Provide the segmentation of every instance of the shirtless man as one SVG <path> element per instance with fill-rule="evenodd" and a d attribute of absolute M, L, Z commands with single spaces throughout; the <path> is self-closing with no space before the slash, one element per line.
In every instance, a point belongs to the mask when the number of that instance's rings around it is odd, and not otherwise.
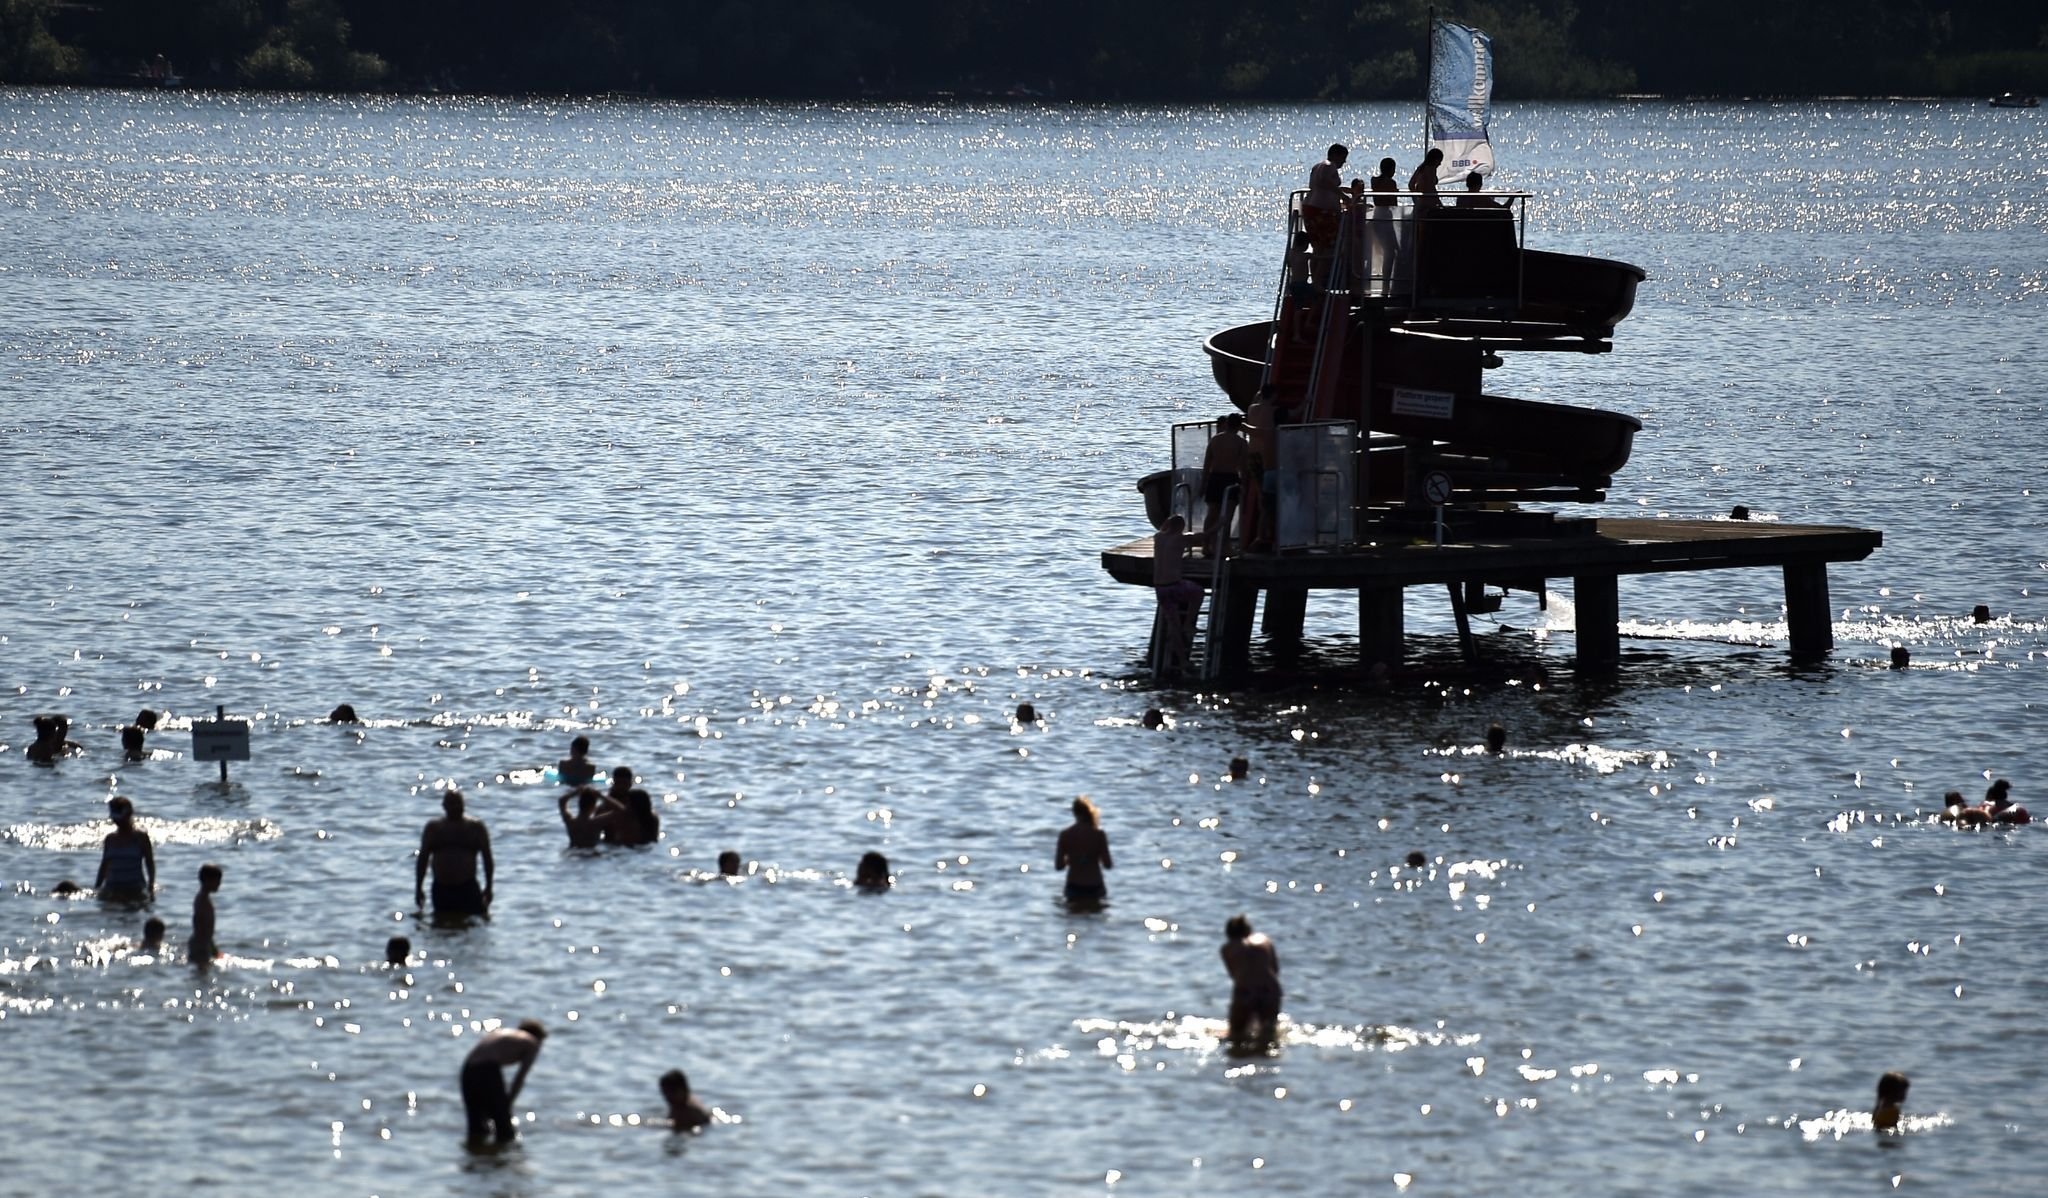
<path fill-rule="evenodd" d="M 451 789 L 443 793 L 444 818 L 430 820 L 424 827 L 416 864 L 416 906 L 426 906 L 425 882 L 430 866 L 433 873 L 433 905 L 437 914 L 463 914 L 486 915 L 493 896 L 494 865 L 485 824 L 464 816 L 464 798 L 459 791 Z M 482 858 L 483 884 L 479 890 L 476 877 L 478 858 Z"/>
<path fill-rule="evenodd" d="M 1217 423 L 1217 431 L 1210 439 L 1205 451 L 1203 463 L 1203 485 L 1209 520 L 1215 521 L 1219 547 L 1227 541 L 1228 530 L 1219 519 L 1226 493 L 1231 487 L 1240 485 L 1250 467 L 1250 449 L 1241 433 L 1244 421 L 1242 414 L 1233 412 L 1222 416 Z"/>
<path fill-rule="evenodd" d="M 572 816 L 568 807 L 570 794 L 564 793 L 558 798 L 558 807 L 568 838 L 570 847 L 582 849 L 596 848 L 600 841 L 603 826 L 595 813 L 604 796 L 593 787 L 583 786 L 573 793 L 579 805 L 577 813 Z"/>
<path fill-rule="evenodd" d="M 1331 144 L 1324 160 L 1312 168 L 1307 193 L 1303 200 L 1302 211 L 1303 226 L 1311 245 L 1315 280 L 1319 285 L 1325 283 L 1335 252 L 1344 204 L 1342 169 L 1348 159 L 1348 148 L 1341 144 Z"/>
<path fill-rule="evenodd" d="M 467 1138 L 472 1144 L 483 1140 L 486 1130 L 494 1127 L 496 1141 L 503 1144 L 517 1137 L 511 1109 L 548 1033 L 538 1021 L 523 1020 L 516 1029 L 498 1028 L 485 1033 L 466 1058 L 459 1079 L 467 1120 Z M 508 1089 L 504 1081 L 503 1068 L 516 1065 L 516 1073 Z"/>
<path fill-rule="evenodd" d="M 1233 982 L 1227 1039 L 1239 1047 L 1270 1046 L 1276 1041 L 1282 992 L 1276 948 L 1265 935 L 1253 932 L 1247 918 L 1240 913 L 1226 923 L 1226 942 L 1221 948 L 1221 957 Z"/>

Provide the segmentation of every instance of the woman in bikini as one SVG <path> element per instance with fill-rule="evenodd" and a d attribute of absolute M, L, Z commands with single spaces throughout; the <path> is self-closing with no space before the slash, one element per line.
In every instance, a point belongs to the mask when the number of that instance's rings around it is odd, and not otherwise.
<path fill-rule="evenodd" d="M 1056 846 L 1055 868 L 1066 871 L 1065 898 L 1071 903 L 1099 903 L 1107 896 L 1102 870 L 1114 867 L 1106 834 L 1101 830 L 1099 809 L 1088 797 L 1076 797 L 1072 805 L 1074 823 L 1060 833 Z"/>

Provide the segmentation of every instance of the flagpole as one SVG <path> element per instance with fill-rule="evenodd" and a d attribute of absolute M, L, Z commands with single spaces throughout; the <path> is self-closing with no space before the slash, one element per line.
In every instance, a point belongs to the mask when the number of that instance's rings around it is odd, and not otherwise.
<path fill-rule="evenodd" d="M 1427 64 L 1423 111 L 1422 134 L 1422 150 L 1425 158 L 1430 147 L 1430 106 L 1434 91 L 1434 29 L 1437 21 L 1435 8 L 1432 4 L 1428 10 L 1428 17 L 1425 29 L 1424 57 Z"/>

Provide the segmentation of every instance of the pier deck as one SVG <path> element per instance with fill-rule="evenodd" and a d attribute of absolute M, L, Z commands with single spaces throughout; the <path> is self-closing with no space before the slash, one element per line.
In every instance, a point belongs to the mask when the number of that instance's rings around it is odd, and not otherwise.
<path fill-rule="evenodd" d="M 1783 570 L 1791 649 L 1798 656 L 1825 654 L 1833 648 L 1826 571 L 1828 563 L 1861 560 L 1882 545 L 1881 531 L 1846 526 L 1644 518 L 1604 518 L 1590 521 L 1591 532 L 1544 537 L 1500 537 L 1433 545 L 1402 539 L 1330 550 L 1235 556 L 1222 563 L 1228 574 L 1222 609 L 1212 612 L 1212 652 L 1222 654 L 1210 672 L 1227 677 L 1245 670 L 1259 594 L 1266 593 L 1266 633 L 1299 638 L 1306 595 L 1310 590 L 1357 590 L 1361 649 L 1367 661 L 1397 662 L 1401 653 L 1403 588 L 1448 583 L 1461 627 L 1464 621 L 1463 589 L 1489 584 L 1536 591 L 1550 579 L 1571 578 L 1577 612 L 1577 668 L 1594 671 L 1612 669 L 1619 660 L 1618 578 L 1622 575 L 1775 566 Z M 1120 583 L 1149 586 L 1153 578 L 1151 536 L 1103 551 L 1103 568 Z M 1215 588 L 1218 562 L 1193 555 L 1184 562 L 1183 575 Z"/>

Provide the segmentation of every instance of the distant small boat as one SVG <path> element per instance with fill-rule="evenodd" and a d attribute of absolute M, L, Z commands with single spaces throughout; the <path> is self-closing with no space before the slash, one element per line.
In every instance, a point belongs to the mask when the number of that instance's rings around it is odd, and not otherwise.
<path fill-rule="evenodd" d="M 2037 108 L 2040 102 L 2035 95 L 2007 92 L 1990 98 L 1989 105 L 1993 107 L 2006 108 Z"/>

